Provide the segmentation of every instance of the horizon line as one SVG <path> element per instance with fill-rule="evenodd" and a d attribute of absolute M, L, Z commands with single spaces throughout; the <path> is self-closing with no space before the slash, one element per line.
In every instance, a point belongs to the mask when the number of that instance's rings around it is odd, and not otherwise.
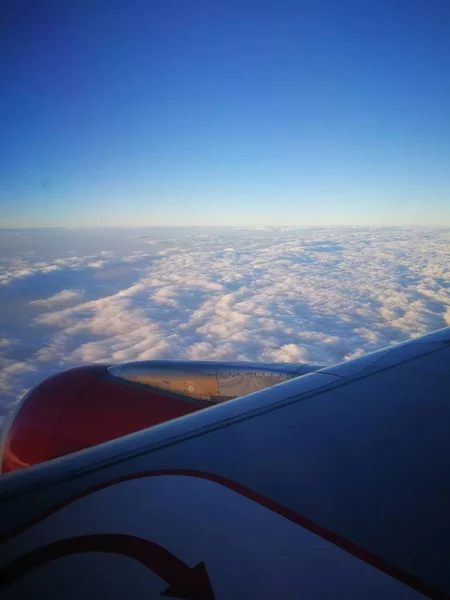
<path fill-rule="evenodd" d="M 274 225 L 263 225 L 223 224 L 208 225 L 204 224 L 200 225 L 174 225 L 170 224 L 148 225 L 44 225 L 8 225 L 0 225 L 0 230 L 25 230 L 61 229 L 65 230 L 108 229 L 163 229 L 167 228 L 182 229 L 216 229 L 220 228 L 231 229 L 275 230 L 284 229 L 343 229 L 348 228 L 352 229 L 356 228 L 397 229 L 450 229 L 450 223 L 445 225 L 439 224 L 426 224 L 422 225 L 414 224 L 353 224 L 352 223 L 331 225 L 320 224 L 290 225 L 286 224 Z"/>

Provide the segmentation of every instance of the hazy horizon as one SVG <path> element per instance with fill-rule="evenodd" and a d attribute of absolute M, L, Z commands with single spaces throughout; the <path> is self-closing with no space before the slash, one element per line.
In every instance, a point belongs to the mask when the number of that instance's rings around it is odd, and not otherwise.
<path fill-rule="evenodd" d="M 118 230 L 129 229 L 134 230 L 145 229 L 169 230 L 173 229 L 177 230 L 192 229 L 217 230 L 223 229 L 232 230 L 254 230 L 265 231 L 276 230 L 280 231 L 297 230 L 332 230 L 377 229 L 412 230 L 416 229 L 423 230 L 435 230 L 450 231 L 450 225 L 402 224 L 383 225 L 371 224 L 354 224 L 350 223 L 335 225 L 321 225 L 317 224 L 303 225 L 298 225 L 286 224 L 276 225 L 262 224 L 262 225 L 223 223 L 225 224 L 205 225 L 201 224 L 183 225 L 164 224 L 158 225 L 104 225 L 100 224 L 96 225 L 48 225 L 16 227 L 10 226 L 0 226 L 0 230 L 11 231 L 42 230 L 66 230 L 70 231 L 85 230 Z"/>

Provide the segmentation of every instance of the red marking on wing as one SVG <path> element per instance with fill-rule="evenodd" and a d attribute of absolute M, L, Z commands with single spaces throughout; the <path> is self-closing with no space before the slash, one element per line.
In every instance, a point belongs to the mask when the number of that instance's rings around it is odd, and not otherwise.
<path fill-rule="evenodd" d="M 263 506 L 320 537 L 397 580 L 434 600 L 449 600 L 450 596 L 428 584 L 400 568 L 336 533 L 276 502 L 234 481 L 217 474 L 192 470 L 172 469 L 136 473 L 122 476 L 94 486 L 60 502 L 37 517 L 24 524 L 1 538 L 0 542 L 4 543 L 63 508 L 82 498 L 86 497 L 100 490 L 128 481 L 149 477 L 172 476 L 182 476 L 198 478 L 211 481 L 234 491 Z"/>
<path fill-rule="evenodd" d="M 36 549 L 13 561 L 0 571 L 0 589 L 7 587 L 30 571 L 35 569 L 42 565 L 59 558 L 75 554 L 91 552 L 103 552 L 123 555 L 138 561 L 170 585 L 161 595 L 187 599 L 194 598 L 201 600 L 214 600 L 214 595 L 204 563 L 200 563 L 196 566 L 191 568 L 163 547 L 149 540 L 130 535 L 118 534 L 87 535 L 60 540 Z"/>

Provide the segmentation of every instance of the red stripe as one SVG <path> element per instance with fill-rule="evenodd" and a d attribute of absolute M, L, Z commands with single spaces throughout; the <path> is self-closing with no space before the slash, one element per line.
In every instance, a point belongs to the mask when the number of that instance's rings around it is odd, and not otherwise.
<path fill-rule="evenodd" d="M 169 588 L 161 595 L 169 595 L 173 597 L 188 598 L 194 597 L 198 599 L 214 600 L 214 595 L 204 563 L 200 563 L 194 567 L 189 566 L 164 548 L 150 540 L 122 534 L 99 534 L 95 535 L 87 535 L 60 540 L 34 550 L 9 563 L 0 573 L 0 591 L 10 585 L 30 571 L 61 557 L 90 552 L 98 552 L 118 554 L 126 556 L 139 562 L 169 584 Z M 182 592 L 181 597 L 173 592 Z"/>
<path fill-rule="evenodd" d="M 58 503 L 53 507 L 0 539 L 0 543 L 4 543 L 39 522 L 73 502 L 101 490 L 124 482 L 142 478 L 164 476 L 185 476 L 198 478 L 214 482 L 234 491 L 252 500 L 322 538 L 361 560 L 430 598 L 434 600 L 450 600 L 449 595 L 431 586 L 400 568 L 392 564 L 334 532 L 278 503 L 234 481 L 216 474 L 192 470 L 174 469 L 143 472 L 126 475 L 94 486 Z"/>

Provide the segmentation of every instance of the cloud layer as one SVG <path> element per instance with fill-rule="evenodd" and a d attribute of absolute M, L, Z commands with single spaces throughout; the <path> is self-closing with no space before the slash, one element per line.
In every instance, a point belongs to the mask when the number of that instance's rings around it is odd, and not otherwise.
<path fill-rule="evenodd" d="M 41 233 L 9 231 L 3 237 L 4 257 L 0 265 L 0 417 L 6 414 L 15 400 L 49 374 L 64 368 L 90 362 L 115 362 L 161 358 L 220 359 L 335 363 L 450 324 L 450 240 L 449 231 L 414 229 L 209 229 L 191 228 L 182 230 L 132 229 L 80 232 L 48 231 L 44 237 Z"/>

